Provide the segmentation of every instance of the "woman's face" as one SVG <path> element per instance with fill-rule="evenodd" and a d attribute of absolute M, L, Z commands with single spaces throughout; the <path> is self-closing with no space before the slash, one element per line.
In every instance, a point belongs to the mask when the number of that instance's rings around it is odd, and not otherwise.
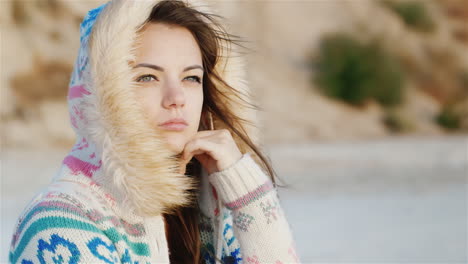
<path fill-rule="evenodd" d="M 178 153 L 182 152 L 186 143 L 191 138 L 198 132 L 203 102 L 203 75 L 201 51 L 196 41 L 188 29 L 181 27 L 168 25 L 160 23 L 148 23 L 143 29 L 140 39 L 140 45 L 136 51 L 136 61 L 133 69 L 137 74 L 137 97 L 150 121 L 152 126 L 159 129 L 168 142 L 172 150 Z M 174 125 L 161 126 L 161 124 L 173 118 L 181 118 L 186 120 L 187 126 Z"/>

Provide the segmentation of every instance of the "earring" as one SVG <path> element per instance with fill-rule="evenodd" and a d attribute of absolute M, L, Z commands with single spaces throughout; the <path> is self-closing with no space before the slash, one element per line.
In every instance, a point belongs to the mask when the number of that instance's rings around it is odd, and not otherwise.
<path fill-rule="evenodd" d="M 214 130 L 214 126 L 212 117 L 211 112 L 208 112 L 209 126 L 209 130 Z"/>
<path fill-rule="evenodd" d="M 212 116 L 210 112 L 207 112 L 202 116 L 201 121 L 201 129 L 204 130 L 213 130 L 214 127 L 213 124 Z"/>
<path fill-rule="evenodd" d="M 207 119 L 205 112 L 204 115 L 203 113 L 200 119 L 200 127 L 199 129 L 200 131 L 207 130 L 208 127 L 207 122 L 208 124 Z"/>

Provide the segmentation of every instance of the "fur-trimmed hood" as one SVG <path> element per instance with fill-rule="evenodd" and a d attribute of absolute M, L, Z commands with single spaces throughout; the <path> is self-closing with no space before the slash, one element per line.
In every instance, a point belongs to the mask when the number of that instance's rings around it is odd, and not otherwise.
<path fill-rule="evenodd" d="M 67 178 L 85 178 L 96 182 L 93 186 L 108 193 L 107 199 L 127 214 L 132 211 L 135 215 L 149 216 L 167 212 L 179 206 L 186 205 L 192 201 L 188 191 L 200 187 L 201 197 L 212 195 L 208 184 L 197 186 L 194 179 L 179 173 L 180 161 L 146 119 L 132 91 L 134 84 L 130 64 L 134 58 L 134 44 L 138 31 L 144 24 L 152 9 L 161 0 L 112 0 L 88 12 L 80 27 L 80 47 L 69 86 L 68 101 L 71 124 L 76 134 L 76 143 L 63 161 L 62 167 L 54 180 L 67 180 Z M 215 68 L 218 73 L 226 82 L 246 95 L 250 94 L 245 77 L 244 63 L 241 56 L 235 55 L 234 47 L 222 44 L 222 56 Z M 256 112 L 231 96 L 229 106 L 236 115 L 255 123 Z M 199 0 L 195 1 L 185 0 L 192 8 L 200 11 L 214 13 L 211 7 Z M 243 128 L 247 131 L 254 142 L 258 140 L 258 132 L 256 127 L 245 124 Z M 248 146 L 235 138 L 242 153 L 248 151 Z M 215 129 L 225 128 L 222 123 L 214 119 Z M 234 93 L 225 87 L 218 87 L 227 94 Z M 210 199 L 200 200 L 201 209 L 208 205 L 202 204 Z M 243 100 L 250 102 L 250 96 Z"/>

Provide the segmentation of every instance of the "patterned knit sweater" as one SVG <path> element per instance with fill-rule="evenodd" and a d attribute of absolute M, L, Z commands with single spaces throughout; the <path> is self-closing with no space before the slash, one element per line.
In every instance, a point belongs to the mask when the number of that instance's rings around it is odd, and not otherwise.
<path fill-rule="evenodd" d="M 169 263 L 169 257 L 163 219 L 159 216 L 143 218 L 137 216 L 120 218 L 125 212 L 118 211 L 118 207 L 100 185 L 83 175 L 74 176 L 55 181 L 35 196 L 20 217 L 11 244 L 10 263 Z M 278 199 L 277 193 L 271 182 L 247 152 L 237 163 L 223 171 L 214 173 L 208 176 L 209 181 L 222 202 L 222 208 L 214 207 L 214 218 L 210 218 L 200 211 L 200 228 L 202 245 L 210 250 L 210 254 L 205 251 L 203 256 L 207 263 L 215 263 L 213 256 L 216 246 L 215 221 L 220 221 L 222 260 L 226 263 L 300 263 L 295 247 L 290 228 Z"/>
<path fill-rule="evenodd" d="M 188 204 L 192 187 L 198 187 L 199 226 L 203 248 L 202 255 L 207 263 L 242 263 L 256 264 L 267 263 L 299 263 L 291 230 L 279 202 L 277 191 L 246 142 L 235 140 L 244 156 L 225 170 L 208 175 L 203 167 L 200 182 L 179 172 L 181 162 L 167 146 L 165 137 L 159 134 L 146 118 L 132 91 L 134 86 L 131 62 L 134 57 L 134 44 L 152 9 L 161 0 L 112 0 L 88 12 L 80 26 L 80 47 L 69 85 L 67 100 L 71 125 L 76 134 L 76 143 L 64 159 L 59 170 L 49 185 L 32 199 L 19 218 L 10 245 L 9 262 L 17 263 L 169 263 L 170 257 L 165 231 L 164 213 Z M 215 69 L 226 83 L 249 96 L 242 58 L 225 44 L 221 46 L 224 56 L 215 64 Z M 254 144 L 258 145 L 259 132 L 253 124 L 257 123 L 255 109 L 244 103 L 252 100 L 247 96 L 239 99 L 232 89 L 219 84 L 218 88 L 229 100 L 221 98 L 219 103 L 230 108 L 231 113 L 250 122 L 242 123 L 240 129 L 248 133 Z M 214 13 L 200 0 L 184 0 L 190 7 L 202 12 Z M 230 129 L 214 117 L 214 129 Z"/>

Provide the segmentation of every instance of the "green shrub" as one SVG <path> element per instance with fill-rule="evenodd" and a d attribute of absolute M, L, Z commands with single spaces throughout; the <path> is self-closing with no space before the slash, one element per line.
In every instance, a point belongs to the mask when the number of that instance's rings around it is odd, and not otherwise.
<path fill-rule="evenodd" d="M 436 118 L 436 122 L 441 126 L 448 129 L 453 130 L 459 129 L 461 125 L 461 119 L 459 115 L 455 112 L 454 112 L 452 107 L 449 105 L 443 107 L 442 111 L 438 114 Z"/>
<path fill-rule="evenodd" d="M 435 28 L 435 24 L 428 12 L 424 3 L 411 1 L 405 2 L 396 2 L 387 0 L 382 2 L 388 7 L 398 15 L 408 27 L 421 31 L 426 32 L 432 32 Z"/>
<path fill-rule="evenodd" d="M 398 133 L 409 132 L 415 129 L 413 122 L 409 119 L 405 117 L 404 113 L 398 111 L 398 109 L 386 108 L 385 110 L 385 114 L 382 121 L 383 121 L 384 125 L 390 130 L 390 132 Z"/>
<path fill-rule="evenodd" d="M 312 58 L 312 63 L 316 69 L 313 79 L 323 93 L 331 97 L 340 99 L 354 105 L 359 105 L 372 98 L 384 105 L 389 106 L 399 104 L 402 100 L 402 90 L 404 78 L 403 73 L 397 60 L 385 52 L 377 43 L 363 44 L 344 34 L 338 34 L 326 37 L 322 40 L 317 58 Z"/>

